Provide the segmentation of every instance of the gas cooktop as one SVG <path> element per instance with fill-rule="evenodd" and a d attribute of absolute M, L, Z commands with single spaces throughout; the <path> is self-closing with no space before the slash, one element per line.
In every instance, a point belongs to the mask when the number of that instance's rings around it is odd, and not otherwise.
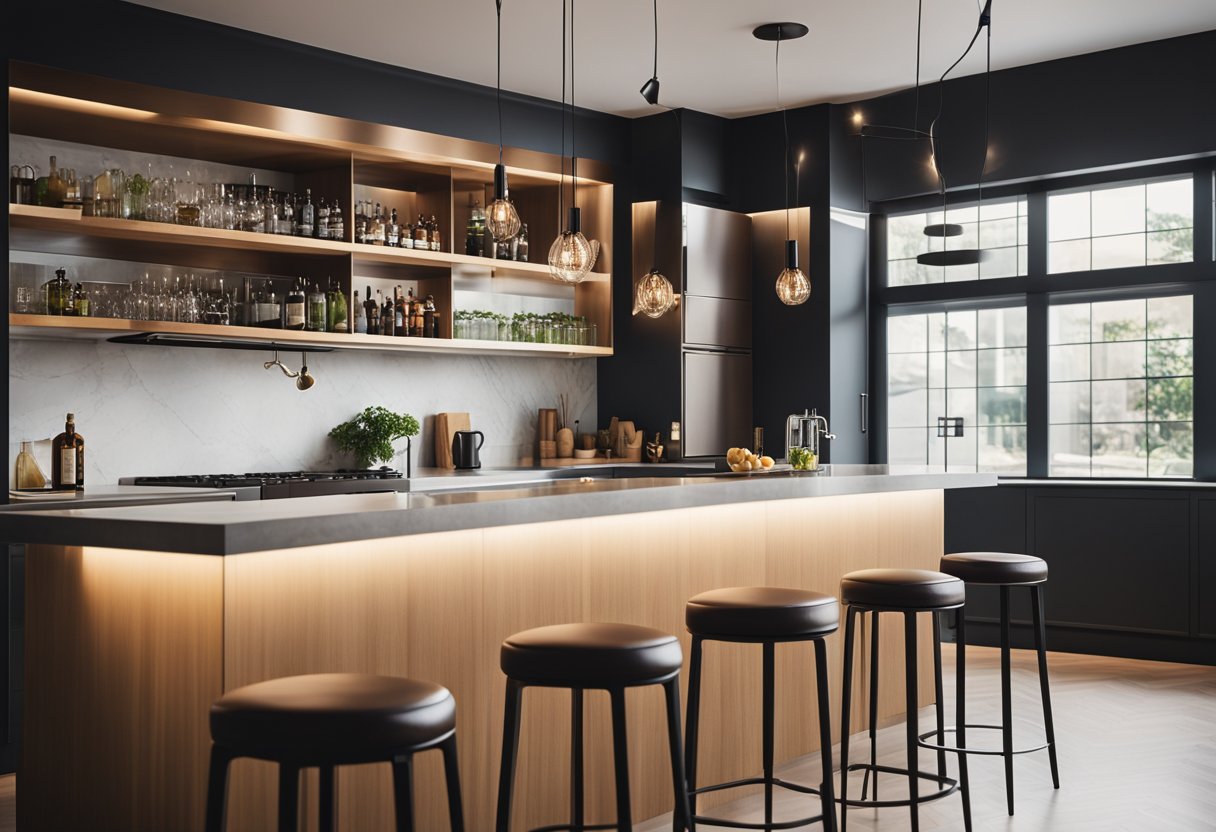
<path fill-rule="evenodd" d="M 220 474 L 134 477 L 124 479 L 122 483 L 141 486 L 211 488 L 240 490 L 238 496 L 247 499 L 269 499 L 336 494 L 365 493 L 408 490 L 408 480 L 398 471 L 385 467 L 377 469 L 343 469 L 332 471 L 257 472 L 241 474 Z"/>

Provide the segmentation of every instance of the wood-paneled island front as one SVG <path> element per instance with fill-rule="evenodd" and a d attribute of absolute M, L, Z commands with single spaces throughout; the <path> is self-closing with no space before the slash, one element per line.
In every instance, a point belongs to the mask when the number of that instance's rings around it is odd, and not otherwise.
<path fill-rule="evenodd" d="M 504 637 L 528 627 L 572 621 L 619 621 L 658 627 L 683 637 L 683 605 L 689 596 L 716 587 L 769 584 L 836 592 L 845 571 L 880 566 L 935 567 L 943 550 L 943 488 L 993 486 L 994 477 L 842 466 L 829 475 L 629 479 L 549 482 L 525 487 L 452 492 L 337 496 L 275 501 L 3 513 L 0 529 L 6 539 L 27 543 L 26 707 L 18 799 L 19 825 L 24 831 L 86 829 L 159 832 L 202 829 L 210 703 L 224 691 L 272 677 L 327 671 L 360 671 L 433 680 L 450 688 L 458 701 L 458 737 L 469 830 L 492 829 L 504 697 L 497 652 Z M 759 771 L 760 653 L 743 645 L 710 645 L 703 690 L 700 779 L 705 782 L 733 779 Z M 525 697 L 515 828 L 562 822 L 568 807 L 569 694 L 539 688 Z M 671 810 L 661 694 L 643 688 L 629 692 L 635 818 Z M 809 649 L 789 644 L 777 648 L 778 760 L 805 755 L 818 747 Z M 338 774 L 341 828 L 365 831 L 392 828 L 389 768 L 342 768 Z M 271 765 L 242 759 L 233 765 L 230 830 L 274 829 L 276 779 Z M 607 696 L 588 694 L 588 820 L 613 818 Z M 438 755 L 419 757 L 419 829 L 446 829 Z M 903 711 L 901 635 L 886 628 L 880 718 L 894 719 Z M 832 712 L 839 715 L 840 645 L 836 635 L 828 640 L 833 682 Z M 922 672 L 922 702 L 932 702 L 931 675 Z M 306 780 L 302 799 L 313 805 L 316 781 Z M 864 708 L 856 708 L 855 731 L 864 727 Z"/>

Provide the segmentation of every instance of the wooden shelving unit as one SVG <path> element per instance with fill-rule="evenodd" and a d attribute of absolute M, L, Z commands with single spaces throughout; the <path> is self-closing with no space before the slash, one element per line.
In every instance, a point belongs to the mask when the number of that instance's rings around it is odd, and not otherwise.
<path fill-rule="evenodd" d="M 504 355 L 582 358 L 606 357 L 612 354 L 611 348 L 557 344 L 378 336 L 337 333 L 326 333 L 252 327 L 129 320 L 125 319 L 64 317 L 13 313 L 9 317 L 10 337 L 25 339 L 62 339 L 103 340 L 118 336 L 146 333 L 222 341 L 265 342 L 268 350 L 275 347 L 288 350 L 292 345 L 346 350 L 353 349 L 387 352 L 406 352 L 444 354 L 500 354 Z"/>
<path fill-rule="evenodd" d="M 496 146 L 318 114 L 139 85 L 16 63 L 10 65 L 10 131 L 38 138 L 280 171 L 293 177 L 298 192 L 306 187 L 339 201 L 347 218 L 346 240 L 325 240 L 86 216 L 78 210 L 9 205 L 9 250 L 284 277 L 299 276 L 325 286 L 331 276 L 349 293 L 366 279 L 394 284 L 409 283 L 441 304 L 444 335 L 451 335 L 453 284 L 458 278 L 485 277 L 504 294 L 530 294 L 517 281 L 537 281 L 570 299 L 575 312 L 596 325 L 603 347 L 466 340 L 401 338 L 121 320 L 10 315 L 10 335 L 21 338 L 106 338 L 121 334 L 151 333 L 274 343 L 288 342 L 345 349 L 584 357 L 612 355 L 611 268 L 613 187 L 606 168 L 580 161 L 579 200 L 586 234 L 602 241 L 598 270 L 579 286 L 564 287 L 553 279 L 542 257 L 559 225 L 560 156 L 510 149 L 506 152 L 513 194 L 530 227 L 533 262 L 506 261 L 463 254 L 469 197 L 483 200 L 497 154 Z M 403 221 L 418 213 L 438 217 L 447 251 L 426 251 L 352 243 L 354 201 L 369 197 L 401 210 Z"/>

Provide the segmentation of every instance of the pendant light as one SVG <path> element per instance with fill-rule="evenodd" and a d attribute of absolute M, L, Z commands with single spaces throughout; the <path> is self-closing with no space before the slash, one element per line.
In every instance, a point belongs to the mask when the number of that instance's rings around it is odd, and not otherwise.
<path fill-rule="evenodd" d="M 499 158 L 494 170 L 494 198 L 488 207 L 486 213 L 486 226 L 495 242 L 508 241 L 517 235 L 521 227 L 521 222 L 517 211 L 510 199 L 504 162 L 501 91 L 501 40 L 502 0 L 496 0 L 497 30 L 497 70 L 496 91 L 499 133 Z"/>
<path fill-rule="evenodd" d="M 577 205 L 577 153 L 575 133 L 575 35 L 574 0 L 570 0 L 570 93 L 572 204 L 569 209 L 566 228 L 558 234 L 549 250 L 548 261 L 552 276 L 561 282 L 575 284 L 583 282 L 591 271 L 598 256 L 600 245 L 598 241 L 587 239 L 581 230 L 581 210 Z M 564 155 L 565 146 L 566 8 L 566 0 L 563 0 L 562 99 L 563 112 L 562 151 Z M 559 212 L 564 193 L 559 182 Z"/>
<path fill-rule="evenodd" d="M 660 91 L 660 83 L 657 77 L 658 37 L 657 14 L 657 0 L 654 0 L 653 4 L 654 8 L 654 60 L 652 77 L 644 83 L 640 90 L 640 93 L 646 102 L 651 105 L 657 105 Z"/>
<path fill-rule="evenodd" d="M 933 167 L 938 177 L 942 201 L 942 223 L 927 225 L 924 230 L 925 236 L 945 238 L 961 236 L 964 232 L 963 226 L 944 222 L 947 204 L 947 192 L 946 181 L 937 161 L 938 152 L 936 128 L 941 117 L 944 94 L 943 85 L 946 78 L 969 54 L 981 32 L 987 30 L 986 50 L 984 125 L 984 149 L 977 184 L 977 213 L 982 200 L 983 178 L 988 156 L 991 64 L 991 10 L 992 0 L 987 0 L 980 14 L 976 31 L 963 54 L 939 78 L 939 104 L 937 114 L 930 126 L 928 135 Z M 917 254 L 917 264 L 937 267 L 967 265 L 976 265 L 990 257 L 992 253 L 981 248 L 945 249 Z M 977 215 L 977 243 L 979 224 Z M 919 24 L 918 20 L 918 45 L 919 41 Z"/>
<path fill-rule="evenodd" d="M 670 281 L 655 266 L 639 281 L 635 295 L 634 314 L 640 312 L 651 318 L 657 319 L 661 317 L 675 305 L 674 289 Z"/>
<path fill-rule="evenodd" d="M 786 258 L 785 267 L 777 278 L 775 286 L 778 298 L 788 307 L 804 304 L 811 296 L 811 285 L 809 279 L 799 266 L 798 243 L 790 234 L 789 167 L 789 142 L 787 114 L 781 103 L 780 88 L 780 45 L 783 40 L 792 40 L 805 36 L 809 30 L 807 26 L 798 23 L 784 22 L 766 24 L 756 28 L 752 33 L 757 39 L 775 42 L 775 62 L 777 105 L 782 115 L 784 138 L 784 149 L 782 163 L 782 173 L 786 198 Z"/>

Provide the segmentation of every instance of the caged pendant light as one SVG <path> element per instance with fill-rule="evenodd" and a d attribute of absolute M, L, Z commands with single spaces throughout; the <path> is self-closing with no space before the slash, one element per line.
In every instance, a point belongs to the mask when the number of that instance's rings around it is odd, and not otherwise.
<path fill-rule="evenodd" d="M 600 245 L 598 241 L 587 239 L 581 230 L 581 210 L 577 205 L 577 155 L 574 126 L 575 76 L 575 31 L 574 0 L 570 0 L 570 99 L 572 204 L 569 210 L 566 228 L 557 235 L 549 250 L 548 261 L 552 276 L 563 283 L 576 284 L 584 281 L 593 267 L 598 256 Z M 562 60 L 562 151 L 564 155 L 565 146 L 566 16 L 566 0 L 562 0 L 563 4 L 562 19 L 563 37 Z M 564 200 L 564 188 L 559 183 L 559 204 Z"/>
<path fill-rule="evenodd" d="M 501 42 L 502 0 L 496 0 L 497 30 L 497 70 L 496 91 L 499 133 L 499 158 L 494 170 L 494 198 L 488 207 L 486 213 L 486 226 L 495 242 L 503 242 L 514 238 L 520 230 L 521 222 L 517 210 L 510 200 L 505 167 L 503 161 L 503 143 L 501 85 Z"/>
<path fill-rule="evenodd" d="M 766 24 L 758 27 L 752 33 L 758 40 L 775 41 L 775 65 L 777 105 L 782 115 L 784 138 L 784 150 L 782 164 L 782 175 L 785 186 L 786 202 L 786 224 L 787 232 L 785 268 L 778 275 L 775 285 L 777 296 L 786 306 L 796 306 L 805 303 L 811 295 L 811 285 L 809 279 L 799 266 L 798 243 L 790 234 L 789 167 L 789 144 L 788 123 L 785 108 L 781 105 L 780 86 L 780 45 L 783 40 L 792 40 L 805 36 L 809 30 L 807 26 L 797 23 L 786 22 Z"/>
<path fill-rule="evenodd" d="M 670 281 L 656 268 L 651 269 L 638 284 L 635 296 L 634 314 L 640 312 L 651 318 L 657 319 L 661 317 L 673 307 L 675 303 L 674 289 Z"/>

